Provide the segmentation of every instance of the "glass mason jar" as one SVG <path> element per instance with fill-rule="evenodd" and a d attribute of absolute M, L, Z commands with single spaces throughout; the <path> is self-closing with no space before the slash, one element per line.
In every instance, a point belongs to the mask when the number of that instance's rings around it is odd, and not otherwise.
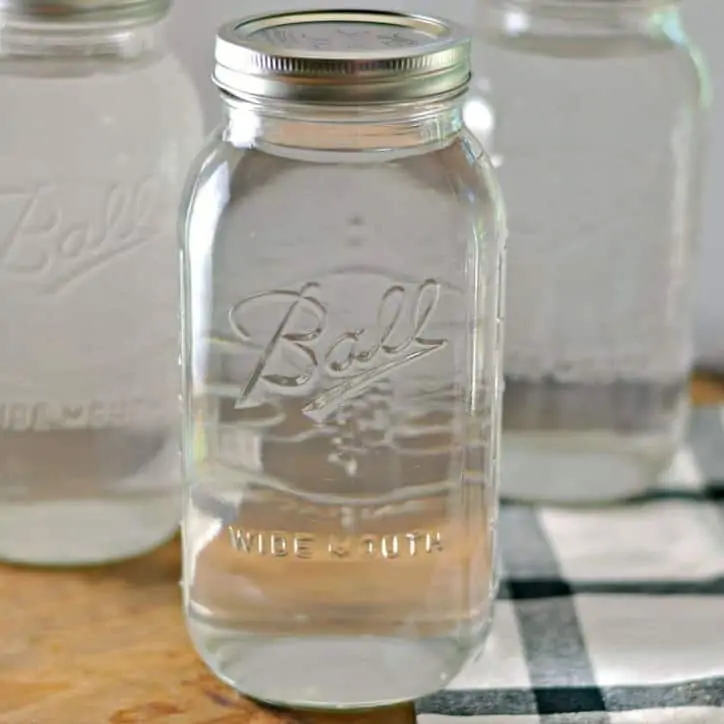
<path fill-rule="evenodd" d="M 489 162 L 462 123 L 462 103 L 469 79 L 469 40 L 454 26 L 436 19 L 384 12 L 310 11 L 256 16 L 224 25 L 217 38 L 215 80 L 221 91 L 226 120 L 194 164 L 183 231 L 183 355 L 185 500 L 183 594 L 189 629 L 198 652 L 217 675 L 248 695 L 277 704 L 332 708 L 370 707 L 410 699 L 443 687 L 484 643 L 492 607 L 500 401 L 501 283 L 505 234 L 503 208 Z"/>
<path fill-rule="evenodd" d="M 3 341 L 0 366 L 0 559 L 37 564 L 86 564 L 138 555 L 169 538 L 179 526 L 181 496 L 178 430 L 178 264 L 176 232 L 183 177 L 203 135 L 201 111 L 193 86 L 165 45 L 163 34 L 167 0 L 94 0 L 90 1 L 0 2 L 0 336 Z"/>
<path fill-rule="evenodd" d="M 688 379 L 692 362 L 692 264 L 698 227 L 704 109 L 708 95 L 701 63 L 682 29 L 677 1 L 647 0 L 479 0 L 473 65 L 491 86 L 481 94 L 494 109 L 494 149 L 513 238 L 508 264 L 502 488 L 503 497 L 567 504 L 603 503 L 635 496 L 650 487 L 673 458 L 687 418 Z M 465 117 L 480 118 L 477 106 L 469 104 Z"/>

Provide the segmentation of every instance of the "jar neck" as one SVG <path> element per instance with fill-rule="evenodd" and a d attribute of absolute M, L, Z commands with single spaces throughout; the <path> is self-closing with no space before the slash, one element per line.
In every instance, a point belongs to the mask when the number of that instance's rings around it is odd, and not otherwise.
<path fill-rule="evenodd" d="M 8 20 L 0 18 L 0 57 L 35 58 L 91 59 L 96 58 L 127 60 L 143 57 L 162 51 L 166 46 L 166 22 L 164 17 L 138 22 L 112 22 L 82 23 Z"/>
<path fill-rule="evenodd" d="M 475 24 L 478 29 L 490 29 L 504 32 L 509 35 L 520 35 L 528 33 L 567 33 L 649 32 L 653 29 L 669 26 L 680 21 L 680 0 L 476 0 Z"/>
<path fill-rule="evenodd" d="M 462 129 L 462 106 L 464 95 L 430 101 L 358 106 L 303 104 L 277 101 L 260 103 L 235 99 L 223 95 L 226 118 L 223 140 L 239 148 L 257 147 L 280 155 L 339 154 L 367 152 L 412 155 L 448 145 Z"/>

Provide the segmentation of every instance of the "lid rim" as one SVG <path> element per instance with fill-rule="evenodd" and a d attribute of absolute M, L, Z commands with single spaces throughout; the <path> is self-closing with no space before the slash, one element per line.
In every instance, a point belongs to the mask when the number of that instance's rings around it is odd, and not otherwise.
<path fill-rule="evenodd" d="M 224 23 L 217 33 L 213 82 L 226 93 L 281 99 L 307 98 L 310 86 L 325 86 L 323 95 L 330 103 L 336 100 L 373 102 L 375 85 L 382 96 L 387 96 L 392 85 L 399 87 L 399 100 L 424 98 L 423 86 L 440 85 L 432 95 L 461 88 L 466 84 L 460 77 L 470 75 L 470 38 L 461 26 L 438 17 L 382 10 L 324 9 L 264 13 Z M 254 37 L 269 30 L 280 32 L 281 41 L 275 44 L 268 36 Z M 352 32 L 345 27 L 359 22 L 361 30 Z M 294 31 L 305 25 L 309 28 L 295 36 Z M 336 43 L 342 47 L 338 50 L 328 48 Z M 304 47 L 304 43 L 312 43 L 318 47 Z"/>
<path fill-rule="evenodd" d="M 169 14 L 172 6 L 172 0 L 0 0 L 0 19 L 18 22 L 40 22 L 48 25 L 87 24 L 107 22 L 140 22 L 164 18 Z"/>
<path fill-rule="evenodd" d="M 367 57 L 381 59 L 424 55 L 448 47 L 455 42 L 454 30 L 460 38 L 465 35 L 461 26 L 450 21 L 419 14 L 374 10 L 343 10 L 334 11 L 326 10 L 318 11 L 308 10 L 258 14 L 242 20 L 233 20 L 222 24 L 217 33 L 217 39 L 228 42 L 238 48 L 242 47 L 249 52 L 254 52 L 265 55 L 278 55 L 283 57 L 336 58 L 344 54 L 350 57 L 358 57 L 360 51 L 334 51 L 294 49 L 294 50 L 281 48 L 270 43 L 256 41 L 252 44 L 247 38 L 247 46 L 240 46 L 235 31 L 244 26 L 252 26 L 264 19 L 280 19 L 288 17 L 311 18 L 317 15 L 338 15 L 340 21 L 355 22 L 354 18 L 360 18 L 359 22 L 373 22 L 382 18 L 395 19 L 413 19 L 431 24 L 439 24 L 447 30 L 445 36 L 433 39 L 425 46 L 380 49 L 376 52 L 367 50 Z M 383 25 L 402 28 L 408 25 L 387 22 Z M 327 20 L 319 20 L 316 22 L 332 22 Z M 294 24 L 304 24 L 303 20 Z"/>

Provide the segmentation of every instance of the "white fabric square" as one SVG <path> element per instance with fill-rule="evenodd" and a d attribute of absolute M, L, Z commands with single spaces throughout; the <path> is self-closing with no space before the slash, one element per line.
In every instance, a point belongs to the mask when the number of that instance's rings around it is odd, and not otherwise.
<path fill-rule="evenodd" d="M 612 713 L 610 719 L 610 724 L 724 724 L 724 710 L 718 708 L 702 707 L 678 708 L 666 709 L 651 709 L 635 711 Z"/>
<path fill-rule="evenodd" d="M 446 688 L 451 689 L 530 688 L 531 686 L 525 654 L 522 646 L 513 603 L 503 600 L 496 602 L 496 609 L 492 629 L 483 653 L 466 667 Z"/>
<path fill-rule="evenodd" d="M 539 519 L 557 556 L 563 577 L 574 582 L 578 580 L 650 581 L 655 580 L 687 581 L 724 575 L 724 518 L 713 504 L 679 501 L 659 501 L 603 509 L 578 511 L 545 509 L 540 511 Z"/>
<path fill-rule="evenodd" d="M 599 686 L 632 686 L 665 684 L 724 675 L 724 597 L 715 596 L 703 597 L 681 596 L 659 597 L 635 596 L 576 596 L 575 603 L 581 628 L 596 681 Z"/>
<path fill-rule="evenodd" d="M 677 453 L 668 469 L 660 476 L 660 487 L 664 489 L 668 488 L 691 489 L 695 490 L 703 487 L 706 482 L 705 476 L 701 470 L 694 454 L 690 447 L 686 446 L 681 448 Z"/>
<path fill-rule="evenodd" d="M 418 724 L 522 724 L 541 724 L 541 720 L 539 716 L 535 715 L 515 716 L 511 715 L 459 717 L 434 714 L 420 714 L 417 719 Z"/>

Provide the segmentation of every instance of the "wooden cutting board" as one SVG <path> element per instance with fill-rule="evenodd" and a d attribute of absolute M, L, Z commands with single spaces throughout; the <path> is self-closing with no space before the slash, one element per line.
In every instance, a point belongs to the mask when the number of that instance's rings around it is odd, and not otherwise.
<path fill-rule="evenodd" d="M 92 569 L 62 571 L 0 566 L 0 724 L 129 724 L 162 722 L 166 724 L 363 724 L 413 724 L 415 716 L 411 705 L 373 712 L 341 715 L 278 711 L 256 705 L 217 681 L 197 658 L 187 638 L 181 614 L 178 585 L 180 565 L 177 539 L 149 556 L 118 565 Z M 724 381 L 703 377 L 695 381 L 691 393 L 696 404 L 724 403 Z"/>

